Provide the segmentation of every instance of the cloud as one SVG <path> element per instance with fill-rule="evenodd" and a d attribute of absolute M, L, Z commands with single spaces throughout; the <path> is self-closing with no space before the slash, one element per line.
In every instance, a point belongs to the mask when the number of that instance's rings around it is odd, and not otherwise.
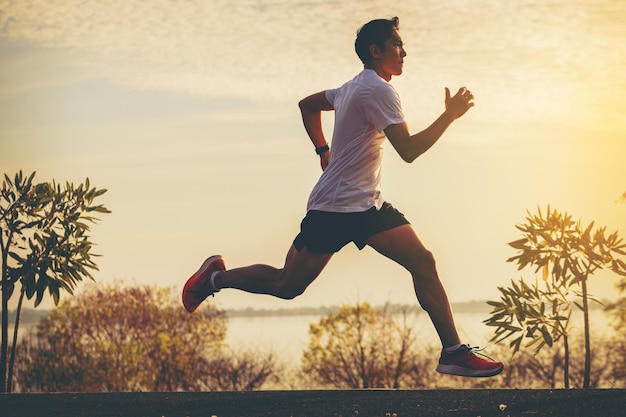
<path fill-rule="evenodd" d="M 60 86 L 52 85 L 33 89 L 17 94 L 0 94 L 0 125 L 5 129 L 17 129 L 35 125 L 39 127 L 45 127 L 78 124 L 96 124 L 117 123 L 130 121 L 141 122 L 180 117 L 190 118 L 195 116 L 212 114 L 216 117 L 227 117 L 234 110 L 256 111 L 247 100 L 221 97 L 217 98 L 185 95 L 173 92 L 165 92 L 142 90 L 131 90 L 100 80 L 87 80 L 79 82 L 75 81 L 68 85 Z"/>
<path fill-rule="evenodd" d="M 97 76 L 107 77 L 121 83 L 147 88 L 155 88 L 211 95 L 248 95 L 250 91 L 273 96 L 280 95 L 304 74 L 319 73 L 320 54 L 335 53 L 339 57 L 346 56 L 346 46 L 336 42 L 336 36 L 326 36 L 330 25 L 335 24 L 334 33 L 348 30 L 337 24 L 337 6 L 341 8 L 355 6 L 354 2 L 337 3 L 284 1 L 227 1 L 114 0 L 103 2 L 95 0 L 69 0 L 54 2 L 39 0 L 21 0 L 14 2 L 0 2 L 0 26 L 3 36 L 45 47 L 67 50 L 75 62 Z M 349 25 L 351 38 L 355 25 Z"/>
<path fill-rule="evenodd" d="M 468 82 L 494 99 L 494 112 L 505 99 L 520 115 L 535 114 L 550 119 L 555 107 L 570 106 L 581 98 L 571 96 L 587 88 L 589 78 L 602 79 L 608 67 L 614 73 L 621 73 L 626 53 L 611 46 L 611 54 L 598 52 L 622 36 L 615 24 L 604 27 L 588 17 L 595 15 L 593 6 L 579 4 L 560 9 L 558 13 L 545 13 L 546 8 L 534 8 L 499 2 L 484 2 L 486 7 L 474 7 L 472 2 L 460 2 L 422 5 L 405 1 L 380 2 L 360 0 L 196 0 L 186 1 L 164 0 L 61 0 L 52 2 L 44 0 L 0 1 L 0 37 L 61 51 L 66 65 L 81 68 L 85 75 L 133 87 L 181 92 L 217 97 L 236 96 L 267 102 L 276 99 L 292 101 L 314 91 L 339 85 L 359 70 L 360 64 L 352 50 L 356 28 L 371 18 L 398 15 L 409 53 L 405 72 L 414 74 L 414 78 L 396 80 L 398 86 L 414 89 L 417 77 L 427 74 L 429 83 L 437 87 L 437 95 L 445 84 L 453 86 Z M 610 111 L 624 80 L 598 91 L 599 102 Z M 424 100 L 421 93 L 402 96 L 409 107 L 411 100 Z M 626 12 L 616 6 L 616 17 Z"/>

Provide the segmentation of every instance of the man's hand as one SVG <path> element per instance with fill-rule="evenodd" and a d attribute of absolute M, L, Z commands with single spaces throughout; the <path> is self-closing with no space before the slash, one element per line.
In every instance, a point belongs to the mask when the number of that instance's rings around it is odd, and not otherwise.
<path fill-rule="evenodd" d="M 450 91 L 446 86 L 445 91 L 445 113 L 449 115 L 453 120 L 458 118 L 465 114 L 469 108 L 473 107 L 474 103 L 473 101 L 474 97 L 472 93 L 464 87 L 460 88 L 456 94 L 451 97 Z"/>
<path fill-rule="evenodd" d="M 324 171 L 328 165 L 329 164 L 330 156 L 330 150 L 329 150 L 320 155 L 320 161 L 321 169 Z"/>

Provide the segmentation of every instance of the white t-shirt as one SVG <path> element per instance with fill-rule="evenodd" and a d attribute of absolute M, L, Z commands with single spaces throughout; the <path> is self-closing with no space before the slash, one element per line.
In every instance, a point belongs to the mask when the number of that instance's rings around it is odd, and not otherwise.
<path fill-rule="evenodd" d="M 384 201 L 381 192 L 381 168 L 383 153 L 383 143 L 386 138 L 383 130 L 393 124 L 399 124 L 405 122 L 398 94 L 392 86 L 370 69 L 365 69 L 338 89 L 332 89 L 325 92 L 326 97 L 335 109 L 335 119 L 330 162 L 311 192 L 306 210 L 315 210 L 335 212 L 363 212 L 375 206 L 379 210 Z"/>

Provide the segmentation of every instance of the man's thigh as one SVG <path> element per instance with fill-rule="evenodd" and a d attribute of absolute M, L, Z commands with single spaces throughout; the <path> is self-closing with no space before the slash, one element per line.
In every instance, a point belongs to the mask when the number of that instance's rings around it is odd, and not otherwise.
<path fill-rule="evenodd" d="M 298 251 L 292 243 L 287 255 L 282 273 L 281 286 L 296 293 L 302 293 L 319 275 L 328 263 L 332 257 L 334 253 L 321 253 L 311 252 L 305 247 Z"/>
<path fill-rule="evenodd" d="M 410 224 L 405 224 L 379 233 L 372 236 L 365 243 L 374 249 L 378 252 L 408 269 L 411 270 L 411 264 L 429 252 L 423 244 Z"/>

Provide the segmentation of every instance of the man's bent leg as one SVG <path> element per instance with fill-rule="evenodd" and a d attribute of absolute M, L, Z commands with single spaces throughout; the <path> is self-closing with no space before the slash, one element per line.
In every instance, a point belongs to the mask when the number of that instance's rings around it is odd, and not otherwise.
<path fill-rule="evenodd" d="M 299 251 L 292 245 L 287 254 L 284 267 L 280 269 L 267 265 L 259 264 L 227 270 L 219 273 L 215 276 L 215 285 L 217 289 L 232 288 L 252 293 L 270 295 L 284 299 L 291 299 L 301 294 L 319 275 L 334 254 L 322 254 L 310 252 L 306 247 Z"/>
<path fill-rule="evenodd" d="M 412 226 L 407 224 L 377 234 L 368 239 L 366 243 L 380 253 L 406 268 L 412 275 L 416 295 L 423 309 L 428 312 L 439 336 L 444 348 L 460 344 L 460 341 L 447 295 L 442 283 L 437 273 L 434 258 L 431 253 L 427 250 L 419 239 Z"/>

